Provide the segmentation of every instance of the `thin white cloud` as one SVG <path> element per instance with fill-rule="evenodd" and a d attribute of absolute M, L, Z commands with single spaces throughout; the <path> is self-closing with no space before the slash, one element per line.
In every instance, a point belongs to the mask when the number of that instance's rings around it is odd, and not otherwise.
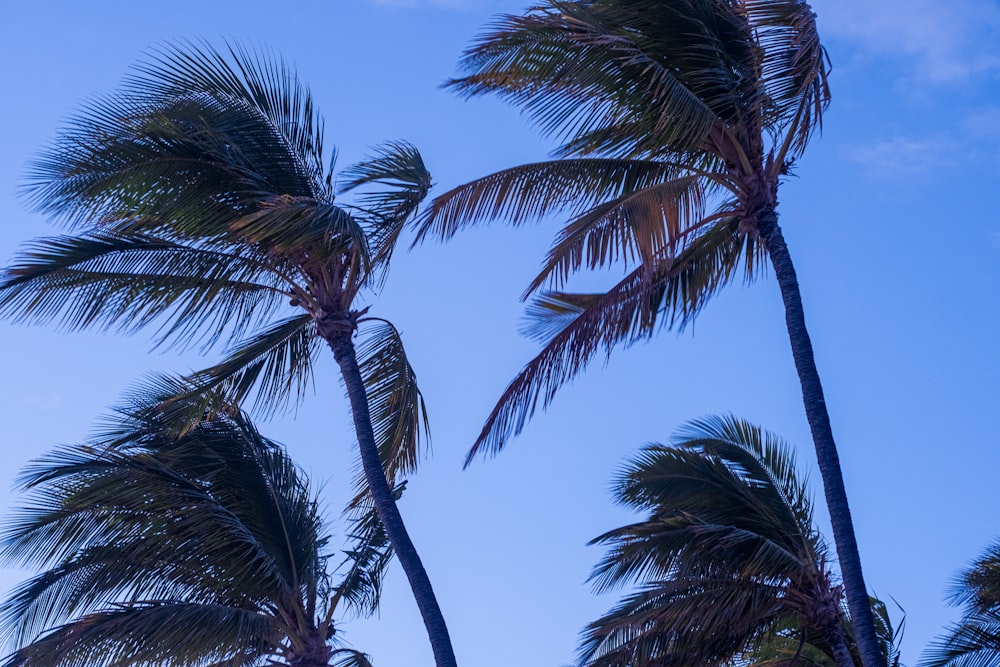
<path fill-rule="evenodd" d="M 953 163 L 953 156 L 957 148 L 956 143 L 946 137 L 920 138 L 897 136 L 866 145 L 854 146 L 849 149 L 848 158 L 860 165 L 869 177 L 894 180 L 899 178 L 928 173 L 934 170 Z"/>
<path fill-rule="evenodd" d="M 983 74 L 1000 71 L 1000 57 L 995 46 L 1000 42 L 1000 5 L 994 0 L 867 0 L 815 0 L 821 31 L 825 36 L 849 40 L 870 55 L 895 59 L 906 70 L 903 78 L 942 83 L 965 82 Z"/>
<path fill-rule="evenodd" d="M 856 144 L 847 149 L 847 158 L 861 165 L 866 175 L 883 180 L 906 178 L 949 169 L 957 165 L 979 164 L 984 169 L 993 168 L 1000 163 L 1000 106 L 984 106 L 971 110 L 958 118 L 951 129 L 946 129 L 931 136 L 897 135 L 866 144 Z"/>

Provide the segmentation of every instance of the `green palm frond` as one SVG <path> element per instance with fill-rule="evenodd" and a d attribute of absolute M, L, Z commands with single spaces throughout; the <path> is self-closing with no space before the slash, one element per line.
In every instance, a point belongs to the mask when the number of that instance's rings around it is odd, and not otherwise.
<path fill-rule="evenodd" d="M 252 253 L 230 247 L 192 246 L 137 232 L 51 237 L 31 243 L 0 276 L 0 314 L 22 321 L 41 323 L 57 320 L 67 329 L 82 329 L 95 326 L 114 327 L 129 333 L 157 321 L 163 322 L 157 337 L 158 341 L 182 346 L 197 341 L 207 346 L 246 327 L 255 327 L 272 315 L 286 296 L 287 285 L 281 272 L 260 262 Z"/>
<path fill-rule="evenodd" d="M 332 667 L 373 667 L 368 655 L 357 650 L 346 648 L 334 649 Z"/>
<path fill-rule="evenodd" d="M 467 457 L 466 464 L 482 450 L 494 453 L 503 448 L 509 438 L 519 433 L 536 409 L 546 407 L 563 384 L 580 373 L 598 352 L 610 353 L 619 344 L 628 345 L 649 336 L 659 327 L 684 327 L 714 293 L 734 278 L 741 260 L 752 262 L 755 257 L 754 245 L 749 238 L 737 232 L 731 220 L 718 221 L 695 240 L 677 257 L 641 266 L 600 297 L 587 299 L 588 304 L 575 318 L 567 308 L 558 319 L 544 317 L 542 328 L 548 336 L 552 334 L 556 324 L 566 324 L 525 367 L 508 386 L 487 420 L 480 435 Z M 746 269 L 748 273 L 754 270 L 755 264 L 749 263 Z"/>
<path fill-rule="evenodd" d="M 187 386 L 174 396 L 165 397 L 162 408 L 176 420 L 197 420 L 206 411 L 211 412 L 220 405 L 227 403 L 237 404 L 248 402 L 254 410 L 266 416 L 273 415 L 300 401 L 312 386 L 314 359 L 323 342 L 315 336 L 315 322 L 309 314 L 303 314 L 277 321 L 248 339 L 239 342 L 227 352 L 223 360 L 214 366 L 196 372 L 187 377 Z"/>
<path fill-rule="evenodd" d="M 425 213 L 417 222 L 417 242 L 431 236 L 447 240 L 465 226 L 502 218 L 514 226 L 555 213 L 575 212 L 580 215 L 592 207 L 636 190 L 641 190 L 677 177 L 688 170 L 679 164 L 656 160 L 630 160 L 595 157 L 557 160 L 529 164 L 501 171 L 463 185 L 436 197 Z"/>
<path fill-rule="evenodd" d="M 175 602 L 161 603 L 141 603 L 89 615 L 85 621 L 63 625 L 7 657 L 3 667 L 74 667 L 83 664 L 99 667 L 115 667 L 125 664 L 146 667 L 165 666 L 188 667 L 206 667 L 220 663 L 240 667 L 262 664 L 262 656 L 275 651 L 273 620 L 253 611 L 226 606 Z"/>
<path fill-rule="evenodd" d="M 370 269 L 370 264 L 367 235 L 356 219 L 337 206 L 312 200 L 280 195 L 259 203 L 256 210 L 229 223 L 228 228 L 234 240 L 243 240 L 256 246 L 262 251 L 280 256 L 301 257 L 300 263 L 305 266 L 322 265 L 333 257 L 348 255 L 358 263 L 357 272 L 364 276 Z"/>
<path fill-rule="evenodd" d="M 828 81 L 829 67 L 827 55 L 819 40 L 815 14 L 804 0 L 749 0 L 743 4 L 761 50 L 760 74 L 761 83 L 769 108 L 765 110 L 770 125 L 776 128 L 771 132 L 785 135 L 787 147 L 778 156 L 778 163 L 801 155 L 813 134 L 822 127 L 822 116 L 831 101 Z"/>
<path fill-rule="evenodd" d="M 957 623 L 950 626 L 944 635 L 933 641 L 925 651 L 919 663 L 920 667 L 996 667 L 1000 658 L 1000 610 L 993 609 L 986 611 L 967 614 Z"/>
<path fill-rule="evenodd" d="M 715 579 L 704 577 L 691 581 L 680 580 L 656 582 L 628 596 L 605 616 L 589 625 L 585 631 L 579 652 L 581 664 L 591 667 L 650 667 L 664 663 L 688 666 L 721 664 L 741 651 L 755 634 L 779 618 L 782 610 L 776 600 L 776 586 L 746 578 L 719 575 Z M 720 613 L 719 609 L 729 609 L 732 613 Z"/>

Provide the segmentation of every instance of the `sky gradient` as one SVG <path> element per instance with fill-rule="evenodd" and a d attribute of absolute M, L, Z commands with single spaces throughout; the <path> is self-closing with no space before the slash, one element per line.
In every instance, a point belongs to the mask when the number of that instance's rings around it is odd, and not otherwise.
<path fill-rule="evenodd" d="M 1000 222 L 994 205 L 1000 168 L 1000 7 L 995 0 L 825 1 L 813 3 L 833 65 L 833 101 L 823 129 L 780 192 L 780 219 L 796 268 L 854 515 L 866 580 L 875 595 L 896 601 L 907 616 L 902 662 L 912 666 L 926 643 L 957 615 L 942 602 L 953 574 L 999 535 L 1000 407 Z M 730 411 L 796 442 L 800 466 L 810 474 L 822 529 L 828 535 L 819 479 L 774 279 L 730 287 L 682 334 L 667 332 L 592 366 L 494 460 L 478 460 L 463 472 L 461 461 L 502 389 L 538 348 L 517 332 L 522 311 L 518 298 L 539 265 L 558 220 L 521 229 L 481 228 L 444 245 L 429 244 L 398 254 L 383 293 L 371 299 L 372 313 L 398 325 L 430 410 L 433 448 L 400 505 L 440 599 L 461 664 L 487 667 L 571 664 L 579 630 L 612 605 L 615 595 L 594 596 L 585 581 L 600 552 L 586 542 L 630 517 L 610 503 L 608 487 L 619 465 L 645 442 L 665 441 L 685 420 Z M 25 240 L 57 231 L 16 196 L 27 163 L 86 98 L 111 91 L 143 52 L 167 40 L 203 37 L 219 45 L 224 38 L 262 43 L 285 55 L 311 87 L 345 168 L 382 140 L 407 139 L 418 146 L 435 178 L 435 193 L 502 168 L 545 158 L 552 145 L 515 110 L 493 99 L 461 100 L 439 85 L 456 71 L 459 55 L 493 15 L 525 7 L 509 0 L 220 2 L 181 0 L 169 4 L 38 2 L 9 9 L 0 31 L 3 54 L 3 150 L 0 154 L 0 258 L 8 260 Z M 58 444 L 83 440 L 125 389 L 149 371 L 185 371 L 207 366 L 218 352 L 150 350 L 150 335 L 74 333 L 0 323 L 0 431 L 3 435 L 2 507 L 18 502 L 8 491 L 18 468 Z M 283 443 L 323 490 L 332 524 L 350 489 L 354 437 L 332 355 L 318 369 L 315 391 L 297 411 L 260 427 Z M 432 664 L 430 650 L 401 570 L 392 570 L 379 619 L 344 625 L 344 635 L 379 666 Z M 580 287 L 610 285 L 612 272 L 576 283 Z M 0 589 L 10 589 L 23 573 L 0 572 Z"/>

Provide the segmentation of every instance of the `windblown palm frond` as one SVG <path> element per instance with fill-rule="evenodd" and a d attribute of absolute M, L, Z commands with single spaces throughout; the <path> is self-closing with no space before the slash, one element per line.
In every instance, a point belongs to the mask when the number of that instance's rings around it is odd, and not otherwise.
<path fill-rule="evenodd" d="M 204 420 L 181 436 L 154 409 L 158 395 L 130 404 L 113 420 L 105 437 L 84 445 L 62 448 L 28 466 L 18 481 L 28 493 L 28 503 L 9 521 L 4 532 L 2 556 L 7 563 L 45 568 L 43 572 L 18 587 L 0 608 L 0 629 L 16 649 L 3 663 L 8 666 L 115 665 L 261 665 L 270 657 L 280 657 L 293 666 L 301 659 L 327 661 L 335 649 L 327 643 L 336 606 L 342 597 L 358 613 L 369 614 L 377 607 L 379 579 L 392 554 L 377 518 L 369 511 L 352 534 L 348 573 L 338 585 L 327 570 L 327 537 L 315 497 L 302 474 L 279 445 L 261 436 L 252 423 L 237 409 Z M 365 586 L 358 584 L 358 571 L 368 572 Z M 347 585 L 352 594 L 339 594 Z"/>
<path fill-rule="evenodd" d="M 640 587 L 585 631 L 580 652 L 583 665 L 600 666 L 767 664 L 769 660 L 794 663 L 805 656 L 822 657 L 820 664 L 854 667 L 847 642 L 850 628 L 840 604 L 841 591 L 827 567 L 826 546 L 812 524 L 812 509 L 805 483 L 798 478 L 791 446 L 766 431 L 734 417 L 712 417 L 692 422 L 679 431 L 669 446 L 648 445 L 620 472 L 613 491 L 618 502 L 646 514 L 641 521 L 605 533 L 593 541 L 609 549 L 593 572 L 592 580 L 599 591 L 634 583 Z"/>
<path fill-rule="evenodd" d="M 1000 664 L 1000 542 L 996 542 L 986 549 L 983 554 L 959 575 L 951 590 L 950 603 L 963 607 L 963 614 L 960 620 L 948 628 L 946 634 L 936 639 L 925 652 L 919 663 L 921 667 L 994 667 Z"/>

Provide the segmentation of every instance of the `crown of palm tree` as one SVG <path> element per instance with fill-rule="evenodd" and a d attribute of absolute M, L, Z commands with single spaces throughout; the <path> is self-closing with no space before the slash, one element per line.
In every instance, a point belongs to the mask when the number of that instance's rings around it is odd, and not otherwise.
<path fill-rule="evenodd" d="M 378 432 L 393 434 L 382 442 L 389 472 L 407 472 L 416 462 L 423 406 L 397 332 L 385 321 L 364 317 L 354 304 L 364 290 L 377 287 L 402 224 L 429 190 L 430 178 L 415 148 L 400 141 L 377 148 L 369 159 L 345 170 L 341 191 L 361 190 L 353 205 L 335 205 L 334 161 L 325 162 L 322 127 L 308 90 L 281 60 L 233 45 L 227 58 L 205 46 L 163 49 L 129 76 L 118 94 L 92 103 L 66 126 L 55 144 L 34 163 L 24 191 L 37 208 L 80 233 L 35 240 L 6 270 L 0 288 L 0 312 L 23 322 L 58 322 L 68 330 L 102 326 L 128 332 L 155 325 L 157 345 L 229 345 L 223 362 L 190 377 L 196 391 L 237 401 L 251 398 L 264 414 L 280 410 L 309 388 L 320 329 L 369 322 L 360 364 L 365 373 Z"/>
<path fill-rule="evenodd" d="M 262 436 L 245 416 L 236 409 L 201 421 L 182 436 L 145 407 L 133 406 L 115 418 L 112 432 L 88 444 L 61 448 L 25 468 L 18 481 L 29 493 L 26 504 L 9 520 L 4 532 L 2 555 L 7 564 L 42 568 L 43 572 L 20 585 L 0 608 L 0 628 L 16 649 L 3 663 L 10 667 L 90 665 L 259 665 L 278 659 L 288 665 L 309 667 L 328 664 L 333 659 L 360 667 L 369 665 L 366 655 L 336 643 L 333 623 L 335 614 L 371 614 L 377 606 L 382 575 L 393 553 L 371 506 L 354 520 L 347 555 L 336 574 L 330 566 L 329 541 L 314 492 L 280 445 Z"/>
<path fill-rule="evenodd" d="M 842 590 L 827 565 L 828 550 L 813 524 L 813 513 L 806 485 L 797 475 L 790 445 L 756 426 L 731 417 L 712 417 L 690 423 L 677 434 L 670 446 L 648 445 L 620 473 L 613 489 L 617 501 L 646 515 L 640 521 L 605 533 L 592 542 L 608 548 L 591 577 L 600 592 L 636 582 L 640 587 L 585 630 L 580 662 L 591 667 L 659 665 L 759 665 L 777 663 L 855 666 L 852 626 L 842 602 Z M 879 634 L 885 657 L 897 660 L 891 623 L 882 602 L 871 600 L 882 625 Z"/>
<path fill-rule="evenodd" d="M 417 238 L 453 236 L 461 227 L 501 217 L 516 225 L 552 214 L 569 215 L 524 297 L 534 296 L 527 331 L 547 344 L 508 387 L 486 424 L 470 456 L 481 448 L 494 452 L 519 431 L 538 405 L 546 406 L 560 386 L 579 372 L 596 353 L 648 336 L 660 326 L 685 326 L 713 294 L 740 274 L 751 280 L 764 266 L 756 226 L 762 208 L 775 205 L 778 179 L 801 152 L 820 123 L 829 98 L 826 61 L 809 5 L 799 0 L 730 2 L 670 0 L 560 2 L 551 0 L 519 16 L 502 16 L 466 55 L 462 64 L 469 76 L 451 81 L 452 88 L 468 96 L 494 92 L 524 108 L 543 129 L 563 141 L 555 160 L 512 168 L 468 183 L 438 197 L 421 220 Z M 579 294 L 562 291 L 571 274 L 616 263 L 625 266 L 626 277 L 604 293 Z"/>

